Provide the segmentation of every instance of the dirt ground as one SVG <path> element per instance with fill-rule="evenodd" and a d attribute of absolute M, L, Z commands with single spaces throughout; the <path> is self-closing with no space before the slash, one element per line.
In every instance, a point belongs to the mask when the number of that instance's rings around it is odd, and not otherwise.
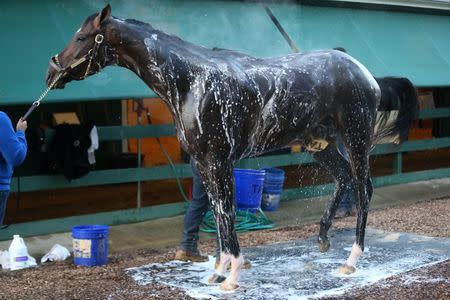
<path fill-rule="evenodd" d="M 175 249 L 171 248 L 160 251 L 149 249 L 144 249 L 131 252 L 110 255 L 110 262 L 106 266 L 91 268 L 77 267 L 70 261 L 49 264 L 35 268 L 11 272 L 0 272 L 0 299 L 186 299 L 190 298 L 180 291 L 163 285 L 155 284 L 140 286 L 124 273 L 124 269 L 155 262 L 163 262 L 173 259 Z M 450 259 L 443 262 L 386 279 L 368 287 L 353 290 L 335 299 L 450 299 Z M 450 198 L 432 200 L 409 205 L 371 211 L 368 221 L 369 227 L 390 231 L 410 232 L 435 237 L 450 237 Z M 318 224 L 308 224 L 240 234 L 239 238 L 242 246 L 246 247 L 315 236 L 318 231 Z M 334 222 L 333 229 L 354 228 L 356 221 L 356 217 L 349 217 Z M 201 250 L 213 254 L 215 245 L 214 240 L 201 241 Z"/>

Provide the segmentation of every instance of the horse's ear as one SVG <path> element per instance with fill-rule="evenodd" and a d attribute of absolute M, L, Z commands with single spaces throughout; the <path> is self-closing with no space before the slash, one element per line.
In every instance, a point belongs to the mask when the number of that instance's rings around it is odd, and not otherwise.
<path fill-rule="evenodd" d="M 98 29 L 99 29 L 101 24 L 110 17 L 111 13 L 111 8 L 110 4 L 107 4 L 102 10 L 95 18 L 93 23 L 95 28 Z"/>

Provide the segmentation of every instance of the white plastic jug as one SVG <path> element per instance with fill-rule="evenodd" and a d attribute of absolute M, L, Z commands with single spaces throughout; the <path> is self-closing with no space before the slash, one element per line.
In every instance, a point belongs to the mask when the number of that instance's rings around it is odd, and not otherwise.
<path fill-rule="evenodd" d="M 25 268 L 29 267 L 29 256 L 28 251 L 23 239 L 18 235 L 14 235 L 13 240 L 9 248 L 10 264 L 10 269 L 12 270 L 16 270 Z"/>

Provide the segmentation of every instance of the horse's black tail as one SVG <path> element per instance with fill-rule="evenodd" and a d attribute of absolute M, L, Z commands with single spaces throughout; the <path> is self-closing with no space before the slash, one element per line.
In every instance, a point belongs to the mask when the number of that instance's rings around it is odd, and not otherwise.
<path fill-rule="evenodd" d="M 376 129 L 375 133 L 374 144 L 382 142 L 382 140 L 388 138 L 391 143 L 397 135 L 398 137 L 395 142 L 401 144 L 407 139 L 409 130 L 414 120 L 418 118 L 419 110 L 419 103 L 416 89 L 409 79 L 400 77 L 384 77 L 382 78 L 375 78 L 380 87 L 381 93 L 381 100 L 378 109 L 378 114 L 376 123 Z"/>

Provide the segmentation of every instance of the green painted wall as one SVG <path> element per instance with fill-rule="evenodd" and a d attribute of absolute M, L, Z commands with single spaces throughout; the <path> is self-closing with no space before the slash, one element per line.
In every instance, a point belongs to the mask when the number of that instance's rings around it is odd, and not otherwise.
<path fill-rule="evenodd" d="M 341 8 L 310 7 L 286 5 L 280 5 L 273 8 L 274 13 L 285 21 L 285 28 L 303 51 L 308 50 L 338 46 L 346 48 L 348 52 L 362 62 L 376 76 L 396 75 L 409 77 L 418 86 L 438 86 L 450 84 L 450 16 L 424 15 L 413 13 L 363 10 L 359 9 Z"/>
<path fill-rule="evenodd" d="M 107 2 L 111 2 L 113 15 L 124 18 L 134 18 L 150 23 L 155 27 L 179 36 L 189 41 L 209 47 L 218 47 L 236 49 L 257 56 L 276 56 L 290 53 L 290 49 L 266 14 L 262 6 L 254 2 L 228 1 L 165 1 L 85 0 L 79 1 L 59 0 L 23 1 L 2 0 L 0 4 L 0 29 L 2 40 L 0 55 L 3 70 L 0 74 L 0 103 L 27 103 L 33 101 L 45 87 L 44 80 L 48 60 L 52 54 L 60 52 L 86 16 L 100 10 Z M 377 76 L 395 75 L 409 77 L 417 86 L 450 86 L 450 16 L 440 15 L 334 7 L 309 6 L 292 3 L 282 3 L 268 2 L 270 7 L 283 26 L 302 51 L 343 46 Z M 116 67 L 112 67 L 84 81 L 69 84 L 66 89 L 52 92 L 46 101 L 104 99 L 151 96 L 152 92 L 130 71 Z"/>

